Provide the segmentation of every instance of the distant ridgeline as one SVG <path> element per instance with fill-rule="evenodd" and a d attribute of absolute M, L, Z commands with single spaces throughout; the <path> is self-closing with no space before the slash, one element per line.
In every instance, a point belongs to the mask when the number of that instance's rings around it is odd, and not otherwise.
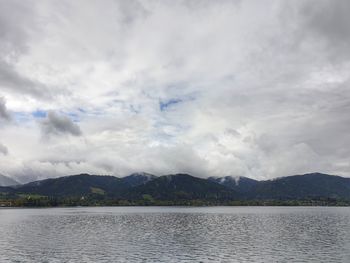
<path fill-rule="evenodd" d="M 350 205 L 350 178 L 317 173 L 305 174 L 279 178 L 273 180 L 259 181 L 243 177 L 210 177 L 206 179 L 199 178 L 186 174 L 180 174 L 157 176 L 145 173 L 136 173 L 122 178 L 111 176 L 104 176 L 83 174 L 43 180 L 21 185 L 17 184 L 12 186 L 0 186 L 0 206 L 31 206 L 35 207 L 42 206 L 110 206 L 145 205 L 191 205 L 195 206 L 210 205 L 328 205 L 341 206 Z"/>

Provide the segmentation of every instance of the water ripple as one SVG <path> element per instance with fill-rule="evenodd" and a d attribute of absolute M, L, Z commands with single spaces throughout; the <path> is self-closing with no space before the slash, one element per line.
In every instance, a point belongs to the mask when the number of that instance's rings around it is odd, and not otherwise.
<path fill-rule="evenodd" d="M 117 208 L 77 208 L 55 209 L 0 209 L 0 262 L 68 262 L 232 262 L 350 262 L 350 208 L 300 208 L 252 207 L 242 208 L 228 207 L 206 208 L 180 208 L 176 207 L 130 208 L 115 207 Z"/>

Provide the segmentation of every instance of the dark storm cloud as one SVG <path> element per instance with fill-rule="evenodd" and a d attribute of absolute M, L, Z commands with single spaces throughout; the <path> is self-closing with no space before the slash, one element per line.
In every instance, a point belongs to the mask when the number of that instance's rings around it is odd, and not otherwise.
<path fill-rule="evenodd" d="M 305 17 L 305 19 L 310 27 L 318 33 L 326 38 L 330 41 L 338 42 L 339 41 L 349 40 L 350 36 L 350 19 L 349 14 L 350 6 L 350 2 L 346 0 L 338 0 L 336 1 L 315 1 L 311 3 L 310 2 L 302 9 L 302 13 Z"/>
<path fill-rule="evenodd" d="M 344 0 L 328 1 L 323 0 L 319 1 L 305 1 L 303 5 L 299 10 L 301 17 L 302 25 L 299 29 L 304 32 L 304 37 L 313 37 L 315 40 L 325 44 L 327 48 L 325 54 L 329 53 L 331 59 L 344 59 L 344 57 L 349 58 L 350 44 L 350 18 L 349 14 L 350 6 L 350 1 Z"/>
<path fill-rule="evenodd" d="M 51 97 L 47 89 L 43 84 L 33 81 L 17 72 L 13 66 L 5 62 L 0 60 L 0 89 L 21 94 L 34 96 L 40 98 L 46 98 Z"/>
<path fill-rule="evenodd" d="M 0 120 L 2 119 L 8 121 L 11 119 L 11 116 L 6 107 L 6 102 L 4 98 L 0 97 Z"/>
<path fill-rule="evenodd" d="M 0 1 L 0 90 L 5 90 L 12 93 L 32 96 L 40 98 L 48 98 L 51 96 L 47 87 L 43 84 L 35 80 L 31 79 L 16 69 L 16 64 L 20 56 L 28 53 L 28 42 L 31 36 L 31 32 L 38 30 L 39 26 L 35 13 L 34 4 L 30 1 Z"/>
<path fill-rule="evenodd" d="M 82 133 L 79 126 L 72 121 L 71 119 L 66 116 L 57 114 L 57 113 L 53 111 L 49 111 L 47 115 L 46 119 L 40 122 L 42 131 L 44 136 L 57 135 L 67 135 L 80 136 L 83 134 Z"/>
<path fill-rule="evenodd" d="M 8 153 L 8 148 L 4 145 L 0 143 L 0 154 L 5 155 L 9 154 Z"/>
<path fill-rule="evenodd" d="M 33 30 L 35 17 L 33 7 L 31 1 L 19 1 L 16 0 L 12 1 L 0 1 L 0 45 L 1 47 L 0 54 L 5 54 L 10 55 L 11 58 L 15 57 L 21 53 L 25 52 L 27 48 L 28 30 Z"/>

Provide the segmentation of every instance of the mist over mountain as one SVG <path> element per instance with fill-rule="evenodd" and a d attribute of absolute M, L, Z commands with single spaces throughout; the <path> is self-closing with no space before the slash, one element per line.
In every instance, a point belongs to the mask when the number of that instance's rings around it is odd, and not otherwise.
<path fill-rule="evenodd" d="M 141 173 L 134 173 L 130 175 L 126 176 L 122 178 L 123 182 L 124 182 L 128 184 L 133 187 L 136 186 L 138 186 L 146 183 L 158 177 L 155 175 L 143 172 L 139 172 Z"/>
<path fill-rule="evenodd" d="M 9 177 L 5 176 L 1 174 L 0 175 L 0 186 L 8 186 L 17 185 L 20 183 L 15 180 Z"/>
<path fill-rule="evenodd" d="M 214 182 L 212 182 L 206 179 L 197 178 L 187 174 L 177 174 L 173 175 L 167 175 L 156 178 L 143 185 L 130 189 L 127 196 L 132 199 L 139 199 L 146 195 L 159 200 L 179 200 L 208 199 L 231 199 L 238 197 L 234 191 L 230 191 L 229 189 Z"/>
<path fill-rule="evenodd" d="M 240 193 L 246 193 L 250 191 L 258 184 L 259 184 L 259 181 L 245 177 L 239 177 L 241 176 L 236 177 L 230 176 L 226 176 L 224 177 L 209 177 L 208 180 L 213 181 L 217 183 L 225 186 Z"/>

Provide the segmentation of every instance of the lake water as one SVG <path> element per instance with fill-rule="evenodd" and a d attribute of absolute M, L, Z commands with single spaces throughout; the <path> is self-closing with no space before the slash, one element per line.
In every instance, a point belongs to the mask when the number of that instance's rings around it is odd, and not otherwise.
<path fill-rule="evenodd" d="M 350 208 L 300 207 L 208 207 L 204 208 L 180 207 L 106 207 L 101 208 L 64 208 L 42 209 L 0 209 L 0 262 L 168 262 L 350 262 Z"/>

